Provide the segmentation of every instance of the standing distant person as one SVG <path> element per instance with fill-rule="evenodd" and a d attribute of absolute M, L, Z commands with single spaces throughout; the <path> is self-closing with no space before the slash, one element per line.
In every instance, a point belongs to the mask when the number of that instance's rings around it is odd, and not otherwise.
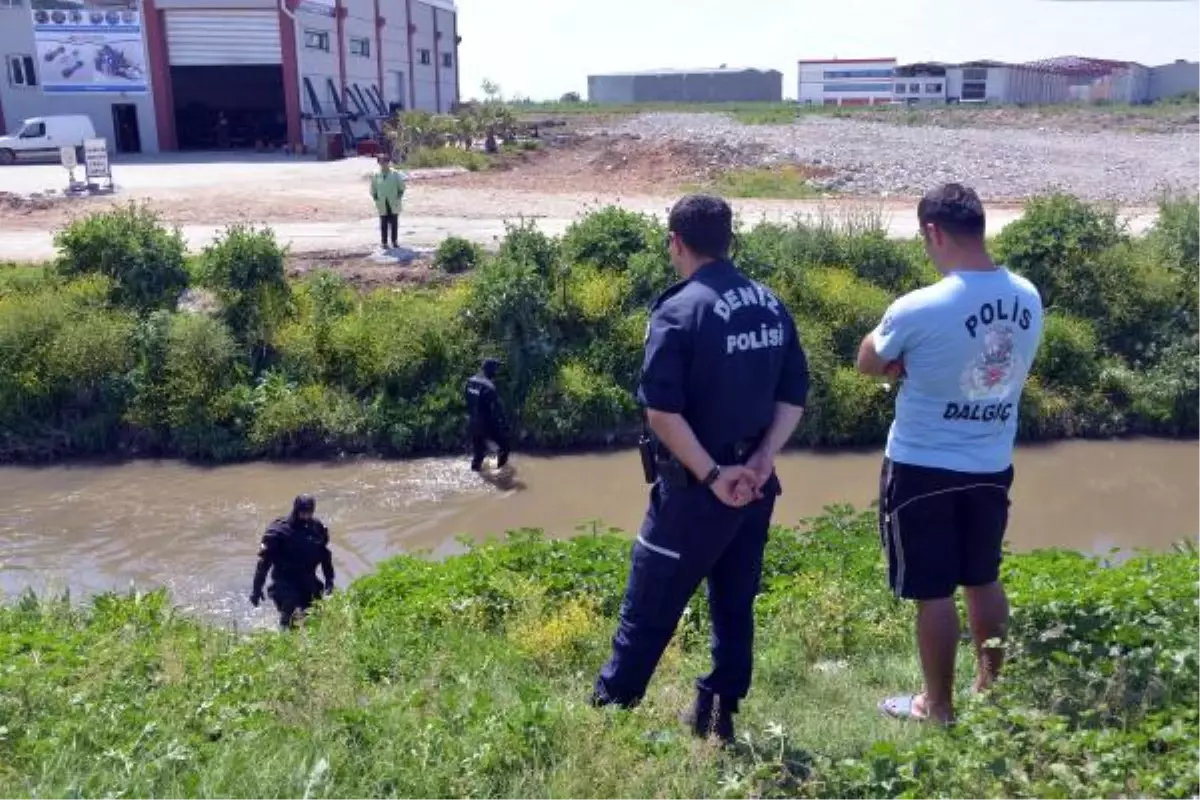
<path fill-rule="evenodd" d="M 468 380 L 465 387 L 465 396 L 468 414 L 468 426 L 472 449 L 471 471 L 479 472 L 487 454 L 489 441 L 496 443 L 498 450 L 496 466 L 500 468 L 506 466 L 510 451 L 509 436 L 501 402 L 494 382 L 500 365 L 496 359 L 488 358 L 483 361 L 480 372 Z"/>
<path fill-rule="evenodd" d="M 392 248 L 398 248 L 398 215 L 401 209 L 402 199 L 405 192 L 405 181 L 399 172 L 392 169 L 390 156 L 385 154 L 378 157 L 379 170 L 372 176 L 370 184 L 370 194 L 376 205 L 380 221 L 381 248 L 388 249 L 389 241 Z"/>
<path fill-rule="evenodd" d="M 800 422 L 807 396 L 808 368 L 793 320 L 781 301 L 769 289 L 747 278 L 729 258 L 734 233 L 732 208 L 721 198 L 694 194 L 678 201 L 668 215 L 668 255 L 681 280 L 658 297 L 650 313 L 638 399 L 645 408 L 649 435 L 642 442 L 643 468 L 652 487 L 646 516 L 633 547 L 632 561 L 611 654 L 594 684 L 592 704 L 630 707 L 638 705 L 692 595 L 706 581 L 712 626 L 712 672 L 697 681 L 695 702 L 684 719 L 697 737 L 715 736 L 727 743 L 734 739 L 734 716 L 750 688 L 753 662 L 754 608 L 773 509 L 780 487 L 773 461 Z"/>
<path fill-rule="evenodd" d="M 970 627 L 978 660 L 975 691 L 984 691 L 1000 673 L 1005 650 L 994 645 L 1006 635 L 1009 604 L 998 578 L 1014 473 L 1012 463 L 1020 398 L 1042 334 L 1043 310 L 1038 290 L 1027 280 L 994 263 L 986 250 L 984 208 L 975 191 L 953 182 L 929 191 L 918 204 L 917 213 L 926 251 L 944 279 L 897 299 L 860 346 L 857 364 L 862 373 L 902 378 L 882 470 L 880 493 L 880 530 L 888 561 L 890 586 L 898 597 L 916 601 L 918 646 L 925 684 L 923 693 L 883 700 L 881 710 L 894 717 L 953 721 L 953 686 L 960 624 L 953 595 L 964 586 Z"/>

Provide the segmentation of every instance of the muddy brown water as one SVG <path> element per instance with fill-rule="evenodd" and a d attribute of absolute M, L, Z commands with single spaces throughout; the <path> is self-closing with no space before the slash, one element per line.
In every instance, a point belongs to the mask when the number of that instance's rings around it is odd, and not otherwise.
<path fill-rule="evenodd" d="M 73 595 L 167 585 L 181 606 L 249 625 L 270 625 L 269 612 L 251 610 L 246 601 L 259 537 L 267 521 L 286 512 L 295 493 L 308 490 L 318 497 L 318 515 L 331 527 L 339 585 L 367 572 L 383 558 L 424 549 L 437 558 L 463 551 L 459 536 L 478 538 L 521 527 L 540 527 L 553 536 L 569 536 L 595 522 L 636 531 L 647 500 L 636 452 L 553 457 L 515 456 L 512 479 L 489 483 L 469 471 L 465 459 L 370 461 L 309 465 L 250 464 L 207 469 L 171 462 L 138 462 L 122 465 L 0 469 L 0 590 L 10 596 L 31 588 L 40 592 L 70 590 Z M 1018 449 L 1010 541 L 1019 550 L 1058 546 L 1099 553 L 1115 548 L 1164 548 L 1200 533 L 1197 512 L 1200 446 L 1194 441 L 1135 440 L 1111 442 L 1072 442 Z M 774 520 L 783 525 L 820 513 L 827 504 L 850 502 L 865 507 L 876 495 L 880 454 L 798 452 L 781 457 L 778 465 L 784 488 Z"/>

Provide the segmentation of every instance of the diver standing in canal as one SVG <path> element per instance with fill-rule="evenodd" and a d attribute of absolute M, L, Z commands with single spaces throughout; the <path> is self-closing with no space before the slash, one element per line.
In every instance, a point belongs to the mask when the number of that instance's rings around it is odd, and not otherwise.
<path fill-rule="evenodd" d="M 468 428 L 472 449 L 471 470 L 477 472 L 481 471 L 483 462 L 487 454 L 489 440 L 497 445 L 497 469 L 506 466 L 510 451 L 508 428 L 503 409 L 495 384 L 495 380 L 500 366 L 496 359 L 488 358 L 483 361 L 480 372 L 468 379 L 464 390 L 468 416 Z"/>
<path fill-rule="evenodd" d="M 315 516 L 315 499 L 309 495 L 301 495 L 295 498 L 291 515 L 274 520 L 268 527 L 261 541 L 250 601 L 257 608 L 263 599 L 263 588 L 270 571 L 273 580 L 267 591 L 280 613 L 280 628 L 291 628 L 322 594 L 331 594 L 334 588 L 334 572 L 327 528 Z M 315 573 L 319 565 L 325 582 L 318 580 Z"/>

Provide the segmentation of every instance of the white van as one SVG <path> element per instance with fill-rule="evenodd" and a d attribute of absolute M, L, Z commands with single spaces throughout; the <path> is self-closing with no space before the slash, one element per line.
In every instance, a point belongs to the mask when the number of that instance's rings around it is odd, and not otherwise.
<path fill-rule="evenodd" d="M 85 115 L 54 115 L 25 119 L 18 130 L 7 136 L 0 136 L 0 165 L 12 164 L 18 161 L 35 160 L 59 161 L 61 147 L 72 146 L 76 148 L 78 157 L 82 160 L 84 140 L 97 137 L 91 118 Z"/>

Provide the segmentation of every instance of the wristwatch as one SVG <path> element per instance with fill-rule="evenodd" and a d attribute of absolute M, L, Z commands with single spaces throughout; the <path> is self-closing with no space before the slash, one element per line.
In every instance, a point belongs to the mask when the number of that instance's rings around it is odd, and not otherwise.
<path fill-rule="evenodd" d="M 719 465 L 714 465 L 702 482 L 703 487 L 711 488 L 720 475 L 721 470 Z"/>

